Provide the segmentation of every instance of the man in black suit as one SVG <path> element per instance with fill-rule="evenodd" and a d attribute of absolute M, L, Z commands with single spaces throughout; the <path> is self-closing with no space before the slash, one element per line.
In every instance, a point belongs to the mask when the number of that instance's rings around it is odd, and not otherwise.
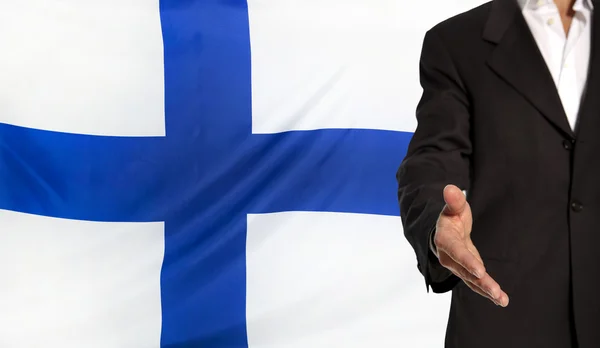
<path fill-rule="evenodd" d="M 415 250 L 419 269 L 424 276 L 428 288 L 438 293 L 452 290 L 452 300 L 446 336 L 446 347 L 465 348 L 521 347 L 568 348 L 600 347 L 600 195 L 600 17 L 593 10 L 600 0 L 495 0 L 442 22 L 426 33 L 421 54 L 420 73 L 423 94 L 417 108 L 418 126 L 398 172 L 399 200 L 405 235 Z"/>

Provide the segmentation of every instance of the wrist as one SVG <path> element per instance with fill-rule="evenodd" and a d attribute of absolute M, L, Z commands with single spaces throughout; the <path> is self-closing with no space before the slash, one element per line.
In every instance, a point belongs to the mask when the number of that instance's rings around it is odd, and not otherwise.
<path fill-rule="evenodd" d="M 437 228 L 433 228 L 429 235 L 429 246 L 430 250 L 435 254 L 437 258 L 438 253 L 437 252 L 437 248 L 435 244 L 434 240 L 436 229 Z"/>

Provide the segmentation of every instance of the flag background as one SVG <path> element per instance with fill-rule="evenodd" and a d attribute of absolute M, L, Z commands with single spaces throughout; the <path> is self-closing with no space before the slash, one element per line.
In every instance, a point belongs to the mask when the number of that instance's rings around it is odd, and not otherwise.
<path fill-rule="evenodd" d="M 416 124 L 414 110 L 421 92 L 418 82 L 418 58 L 424 32 L 439 21 L 483 2 L 479 0 L 430 1 L 364 0 L 83 0 L 0 0 L 0 216 L 3 230 L 0 234 L 0 347 L 439 347 L 444 338 L 449 296 L 427 294 L 412 251 L 403 237 L 396 200 L 394 176 Z"/>

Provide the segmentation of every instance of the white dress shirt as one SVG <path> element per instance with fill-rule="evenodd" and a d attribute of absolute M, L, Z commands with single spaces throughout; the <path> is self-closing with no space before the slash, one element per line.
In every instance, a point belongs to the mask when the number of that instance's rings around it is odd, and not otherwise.
<path fill-rule="evenodd" d="M 565 33 L 558 9 L 553 0 L 518 0 L 524 17 L 535 39 L 554 81 L 565 112 L 572 129 L 575 129 L 578 113 L 587 78 L 591 41 L 591 24 L 593 5 L 591 0 L 576 0 L 573 9 L 575 13 L 567 36 Z"/>

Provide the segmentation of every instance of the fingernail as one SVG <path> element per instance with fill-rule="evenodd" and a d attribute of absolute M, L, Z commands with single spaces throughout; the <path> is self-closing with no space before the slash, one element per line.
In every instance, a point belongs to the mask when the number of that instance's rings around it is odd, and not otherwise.
<path fill-rule="evenodd" d="M 474 270 L 472 271 L 473 277 L 474 275 L 477 279 L 481 279 L 482 276 L 481 275 L 478 271 Z"/>
<path fill-rule="evenodd" d="M 504 302 L 502 298 L 503 297 L 499 297 L 497 300 L 499 306 L 504 307 L 505 307 Z"/>
<path fill-rule="evenodd" d="M 502 298 L 497 298 L 493 297 L 490 293 L 490 296 L 492 296 L 493 300 L 496 304 L 498 306 L 502 306 L 501 299 Z"/>

